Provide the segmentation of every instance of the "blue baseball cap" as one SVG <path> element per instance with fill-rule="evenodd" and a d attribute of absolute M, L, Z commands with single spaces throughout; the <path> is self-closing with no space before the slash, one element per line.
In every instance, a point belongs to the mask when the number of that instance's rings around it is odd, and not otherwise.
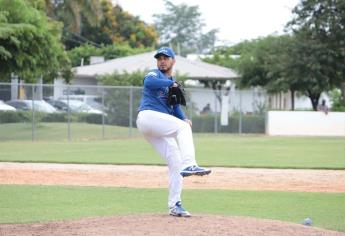
<path fill-rule="evenodd" d="M 168 47 L 163 47 L 159 48 L 154 56 L 157 59 L 160 55 L 164 55 L 168 57 L 174 58 L 175 56 L 175 54 L 172 48 Z"/>

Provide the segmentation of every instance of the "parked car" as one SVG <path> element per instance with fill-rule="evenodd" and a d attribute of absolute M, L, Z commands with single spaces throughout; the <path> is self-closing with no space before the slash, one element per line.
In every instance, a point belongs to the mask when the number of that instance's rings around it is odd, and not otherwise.
<path fill-rule="evenodd" d="M 96 109 L 81 101 L 77 100 L 68 100 L 70 101 L 64 100 L 58 100 L 61 102 L 65 103 L 67 107 L 69 105 L 71 111 L 74 112 L 82 113 L 97 114 L 102 114 L 104 113 L 100 110 Z"/>
<path fill-rule="evenodd" d="M 34 110 L 40 112 L 48 113 L 52 113 L 57 112 L 57 109 L 56 109 L 48 103 L 43 100 L 12 100 L 5 103 L 7 104 L 14 107 L 18 110 L 25 110 L 23 111 Z"/>
<path fill-rule="evenodd" d="M 67 103 L 64 102 L 59 100 L 56 100 L 48 98 L 46 99 L 45 100 L 45 101 L 54 107 L 59 111 L 63 111 L 66 112 L 68 111 L 68 107 Z"/>
<path fill-rule="evenodd" d="M 5 103 L 1 100 L 0 101 L 0 111 L 16 111 L 16 108 Z"/>
<path fill-rule="evenodd" d="M 93 108 L 98 110 L 102 110 L 103 108 L 102 103 L 102 99 L 100 96 L 92 95 L 69 95 L 68 98 L 70 101 L 73 100 L 77 100 L 85 103 Z M 63 97 L 59 97 L 59 100 L 67 100 L 67 96 L 61 96 Z"/>

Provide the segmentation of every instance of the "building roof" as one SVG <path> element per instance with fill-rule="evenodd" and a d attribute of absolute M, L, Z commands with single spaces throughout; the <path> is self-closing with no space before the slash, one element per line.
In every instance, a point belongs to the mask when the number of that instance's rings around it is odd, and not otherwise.
<path fill-rule="evenodd" d="M 94 77 L 100 75 L 112 74 L 116 71 L 119 73 L 125 72 L 130 73 L 137 71 L 146 71 L 153 68 L 156 68 L 156 61 L 154 58 L 155 51 L 146 53 L 130 56 L 109 60 L 102 63 L 84 66 L 76 67 L 74 69 L 76 77 Z M 230 80 L 235 79 L 239 77 L 234 71 L 228 68 L 223 67 L 199 61 L 195 61 L 176 55 L 176 63 L 174 67 L 174 73 L 185 75 L 190 79 L 197 80 Z"/>

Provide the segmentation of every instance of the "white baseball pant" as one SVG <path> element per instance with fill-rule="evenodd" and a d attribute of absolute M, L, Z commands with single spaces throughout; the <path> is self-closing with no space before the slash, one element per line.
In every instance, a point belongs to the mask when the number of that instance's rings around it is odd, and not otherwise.
<path fill-rule="evenodd" d="M 163 113 L 150 110 L 139 111 L 136 123 L 139 131 L 143 134 L 146 139 L 167 163 L 169 172 L 169 188 L 168 207 L 173 207 L 177 201 L 181 201 L 182 183 L 183 178 L 180 174 L 181 170 L 189 166 L 196 165 L 195 156 L 195 152 L 191 127 L 188 123 L 173 116 Z"/>

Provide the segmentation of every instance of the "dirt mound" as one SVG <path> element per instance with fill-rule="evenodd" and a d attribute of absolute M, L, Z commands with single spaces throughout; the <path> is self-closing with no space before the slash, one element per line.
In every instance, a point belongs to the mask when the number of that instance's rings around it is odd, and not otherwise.
<path fill-rule="evenodd" d="M 290 235 L 299 236 L 327 235 L 331 236 L 340 235 L 344 236 L 345 233 L 332 231 L 309 226 L 270 220 L 264 220 L 247 217 L 231 217 L 208 215 L 196 215 L 189 218 L 179 218 L 166 215 L 150 215 L 145 214 L 141 215 L 115 216 L 107 217 L 87 218 L 79 220 L 50 222 L 46 223 L 22 224 L 6 224 L 0 225 L 0 235 L 6 236 L 45 235 L 53 236 L 56 235 L 75 235 L 73 236 L 90 235 L 100 236 L 109 235 L 186 235 L 184 236 L 193 235 L 221 235 L 244 235 L 248 236 L 255 235 L 275 235 L 284 236 Z"/>

